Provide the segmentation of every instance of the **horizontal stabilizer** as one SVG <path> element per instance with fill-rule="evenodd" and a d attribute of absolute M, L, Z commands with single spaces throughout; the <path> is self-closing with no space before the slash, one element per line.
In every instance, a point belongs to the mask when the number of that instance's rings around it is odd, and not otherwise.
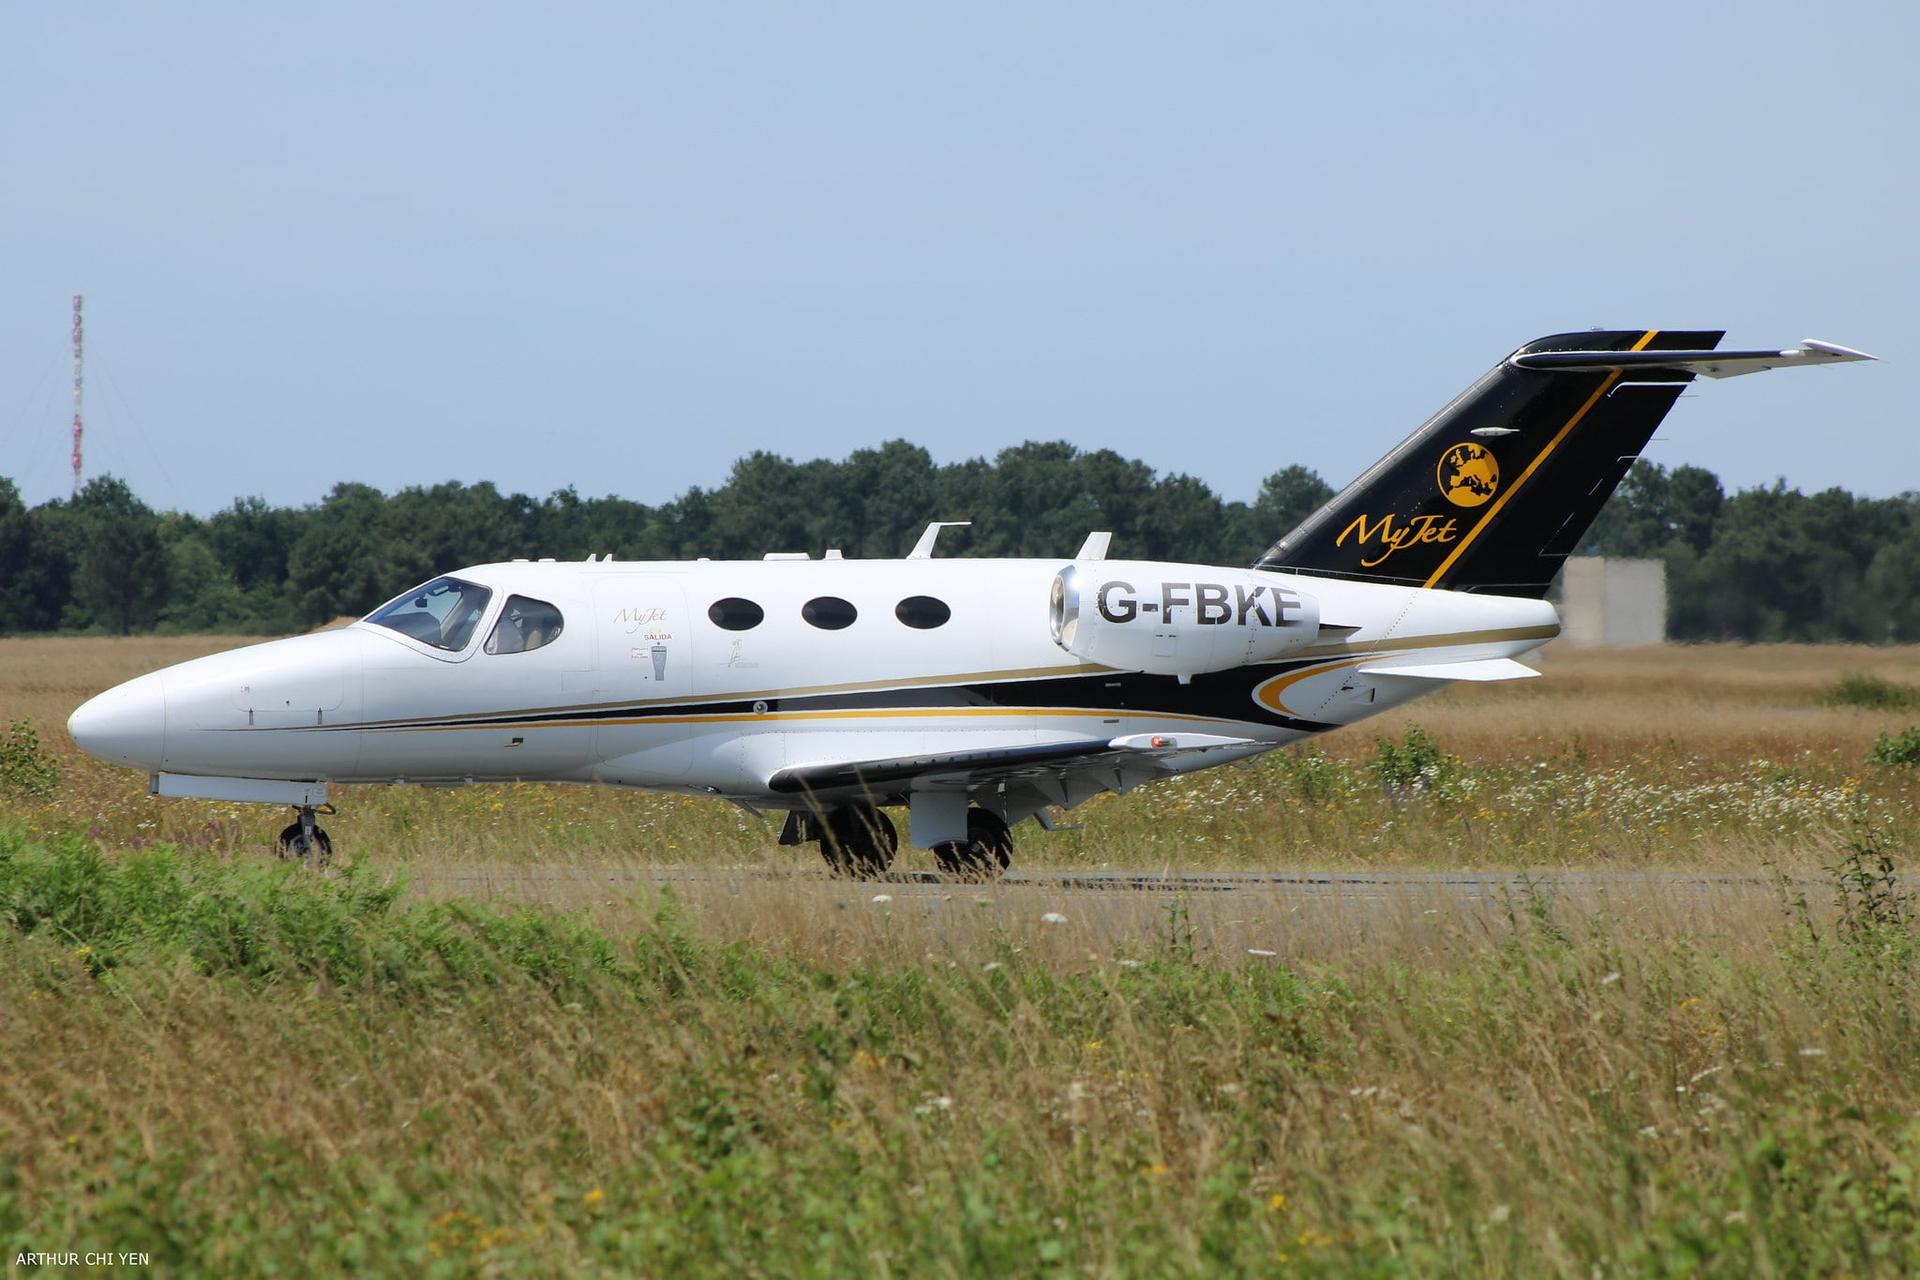
<path fill-rule="evenodd" d="M 1393 676 L 1425 680 L 1487 682 L 1533 678 L 1540 676 L 1539 671 L 1511 659 L 1497 658 L 1461 662 L 1402 666 L 1386 665 L 1360 667 L 1358 674 L 1373 676 Z"/>
<path fill-rule="evenodd" d="M 1872 355 L 1835 344 L 1805 338 L 1797 347 L 1781 350 L 1714 351 L 1709 350 L 1565 351 L 1520 352 L 1509 358 L 1515 367 L 1558 372 L 1582 372 L 1645 369 L 1674 369 L 1718 379 L 1780 368 L 1875 360 Z"/>

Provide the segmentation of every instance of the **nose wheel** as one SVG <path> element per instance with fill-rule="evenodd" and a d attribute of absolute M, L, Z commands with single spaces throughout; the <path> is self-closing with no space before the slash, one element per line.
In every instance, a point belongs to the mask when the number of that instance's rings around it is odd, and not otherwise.
<path fill-rule="evenodd" d="M 316 813 L 332 814 L 337 811 L 330 805 L 317 808 L 305 806 L 298 808 L 298 819 L 280 832 L 277 847 L 278 856 L 283 859 L 296 860 L 315 866 L 325 865 L 331 859 L 332 847 L 329 835 L 316 824 Z"/>

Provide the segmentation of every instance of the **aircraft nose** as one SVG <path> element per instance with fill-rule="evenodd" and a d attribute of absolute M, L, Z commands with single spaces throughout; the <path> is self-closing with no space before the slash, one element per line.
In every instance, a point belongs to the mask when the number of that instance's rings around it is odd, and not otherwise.
<path fill-rule="evenodd" d="M 99 759 L 152 771 L 160 770 L 164 759 L 166 698 L 161 673 L 155 672 L 114 687 L 82 704 L 67 721 L 69 734 L 80 748 Z"/>

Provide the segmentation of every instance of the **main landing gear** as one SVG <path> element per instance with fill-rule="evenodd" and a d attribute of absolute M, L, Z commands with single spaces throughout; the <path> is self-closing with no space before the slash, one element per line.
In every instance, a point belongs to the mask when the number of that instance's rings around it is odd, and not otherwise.
<path fill-rule="evenodd" d="M 331 859 L 332 847 L 329 835 L 314 822 L 316 813 L 332 814 L 336 812 L 332 805 L 317 806 L 302 806 L 298 807 L 298 819 L 279 834 L 277 849 L 278 856 L 284 859 L 298 860 L 316 866 L 323 866 Z"/>
<path fill-rule="evenodd" d="M 817 823 L 820 851 L 830 870 L 836 877 L 866 879 L 884 874 L 891 864 L 898 848 L 897 832 L 891 820 L 881 809 L 868 805 L 854 805 L 834 811 Z"/>
<path fill-rule="evenodd" d="M 984 880 L 997 878 L 1010 864 L 1013 840 L 1008 824 L 999 815 L 974 806 L 967 813 L 968 840 L 948 841 L 934 846 L 933 851 L 941 872 L 969 879 Z"/>
<path fill-rule="evenodd" d="M 872 879 L 887 872 L 899 848 L 895 825 L 883 810 L 868 804 L 856 804 L 822 814 L 799 812 L 791 813 L 779 840 L 782 846 L 816 842 L 831 874 L 839 878 Z M 969 809 L 967 817 L 968 839 L 940 843 L 932 849 L 938 868 L 946 875 L 972 880 L 995 879 L 1009 866 L 1014 842 L 1007 823 L 997 814 L 977 807 Z"/>

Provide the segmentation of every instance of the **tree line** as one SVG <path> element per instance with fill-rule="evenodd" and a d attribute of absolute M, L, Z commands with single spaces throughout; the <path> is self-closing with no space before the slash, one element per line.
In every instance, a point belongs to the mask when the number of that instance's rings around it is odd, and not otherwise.
<path fill-rule="evenodd" d="M 1226 501 L 1190 475 L 1165 475 L 1107 450 L 1082 451 L 1064 442 L 1029 442 L 986 458 L 938 466 L 923 448 L 895 440 L 839 460 L 795 461 L 762 451 L 740 460 L 717 489 L 695 488 L 659 506 L 565 489 L 541 498 L 458 481 L 386 494 L 365 484 L 342 483 L 316 504 L 290 509 L 246 497 L 208 518 L 151 509 L 117 478 L 96 477 L 75 498 L 26 507 L 12 482 L 0 477 L 0 633 L 62 630 L 286 633 L 367 611 L 406 587 L 463 565 L 520 557 L 574 559 L 611 552 L 618 559 L 756 558 L 766 552 L 841 549 L 849 557 L 898 557 L 932 519 L 972 519 L 973 527 L 945 533 L 942 555 L 1066 556 L 1095 528 L 1114 531 L 1114 557 L 1247 564 L 1333 494 L 1318 474 L 1294 465 L 1267 476 L 1252 502 Z M 1920 641 L 1920 495 L 1866 500 L 1836 489 L 1807 496 L 1779 484 L 1727 494 L 1713 473 L 1694 467 L 1665 468 L 1642 461 L 1636 465 L 1584 541 L 1581 553 L 1659 557 L 1669 566 L 1670 634 L 1681 639 Z"/>

